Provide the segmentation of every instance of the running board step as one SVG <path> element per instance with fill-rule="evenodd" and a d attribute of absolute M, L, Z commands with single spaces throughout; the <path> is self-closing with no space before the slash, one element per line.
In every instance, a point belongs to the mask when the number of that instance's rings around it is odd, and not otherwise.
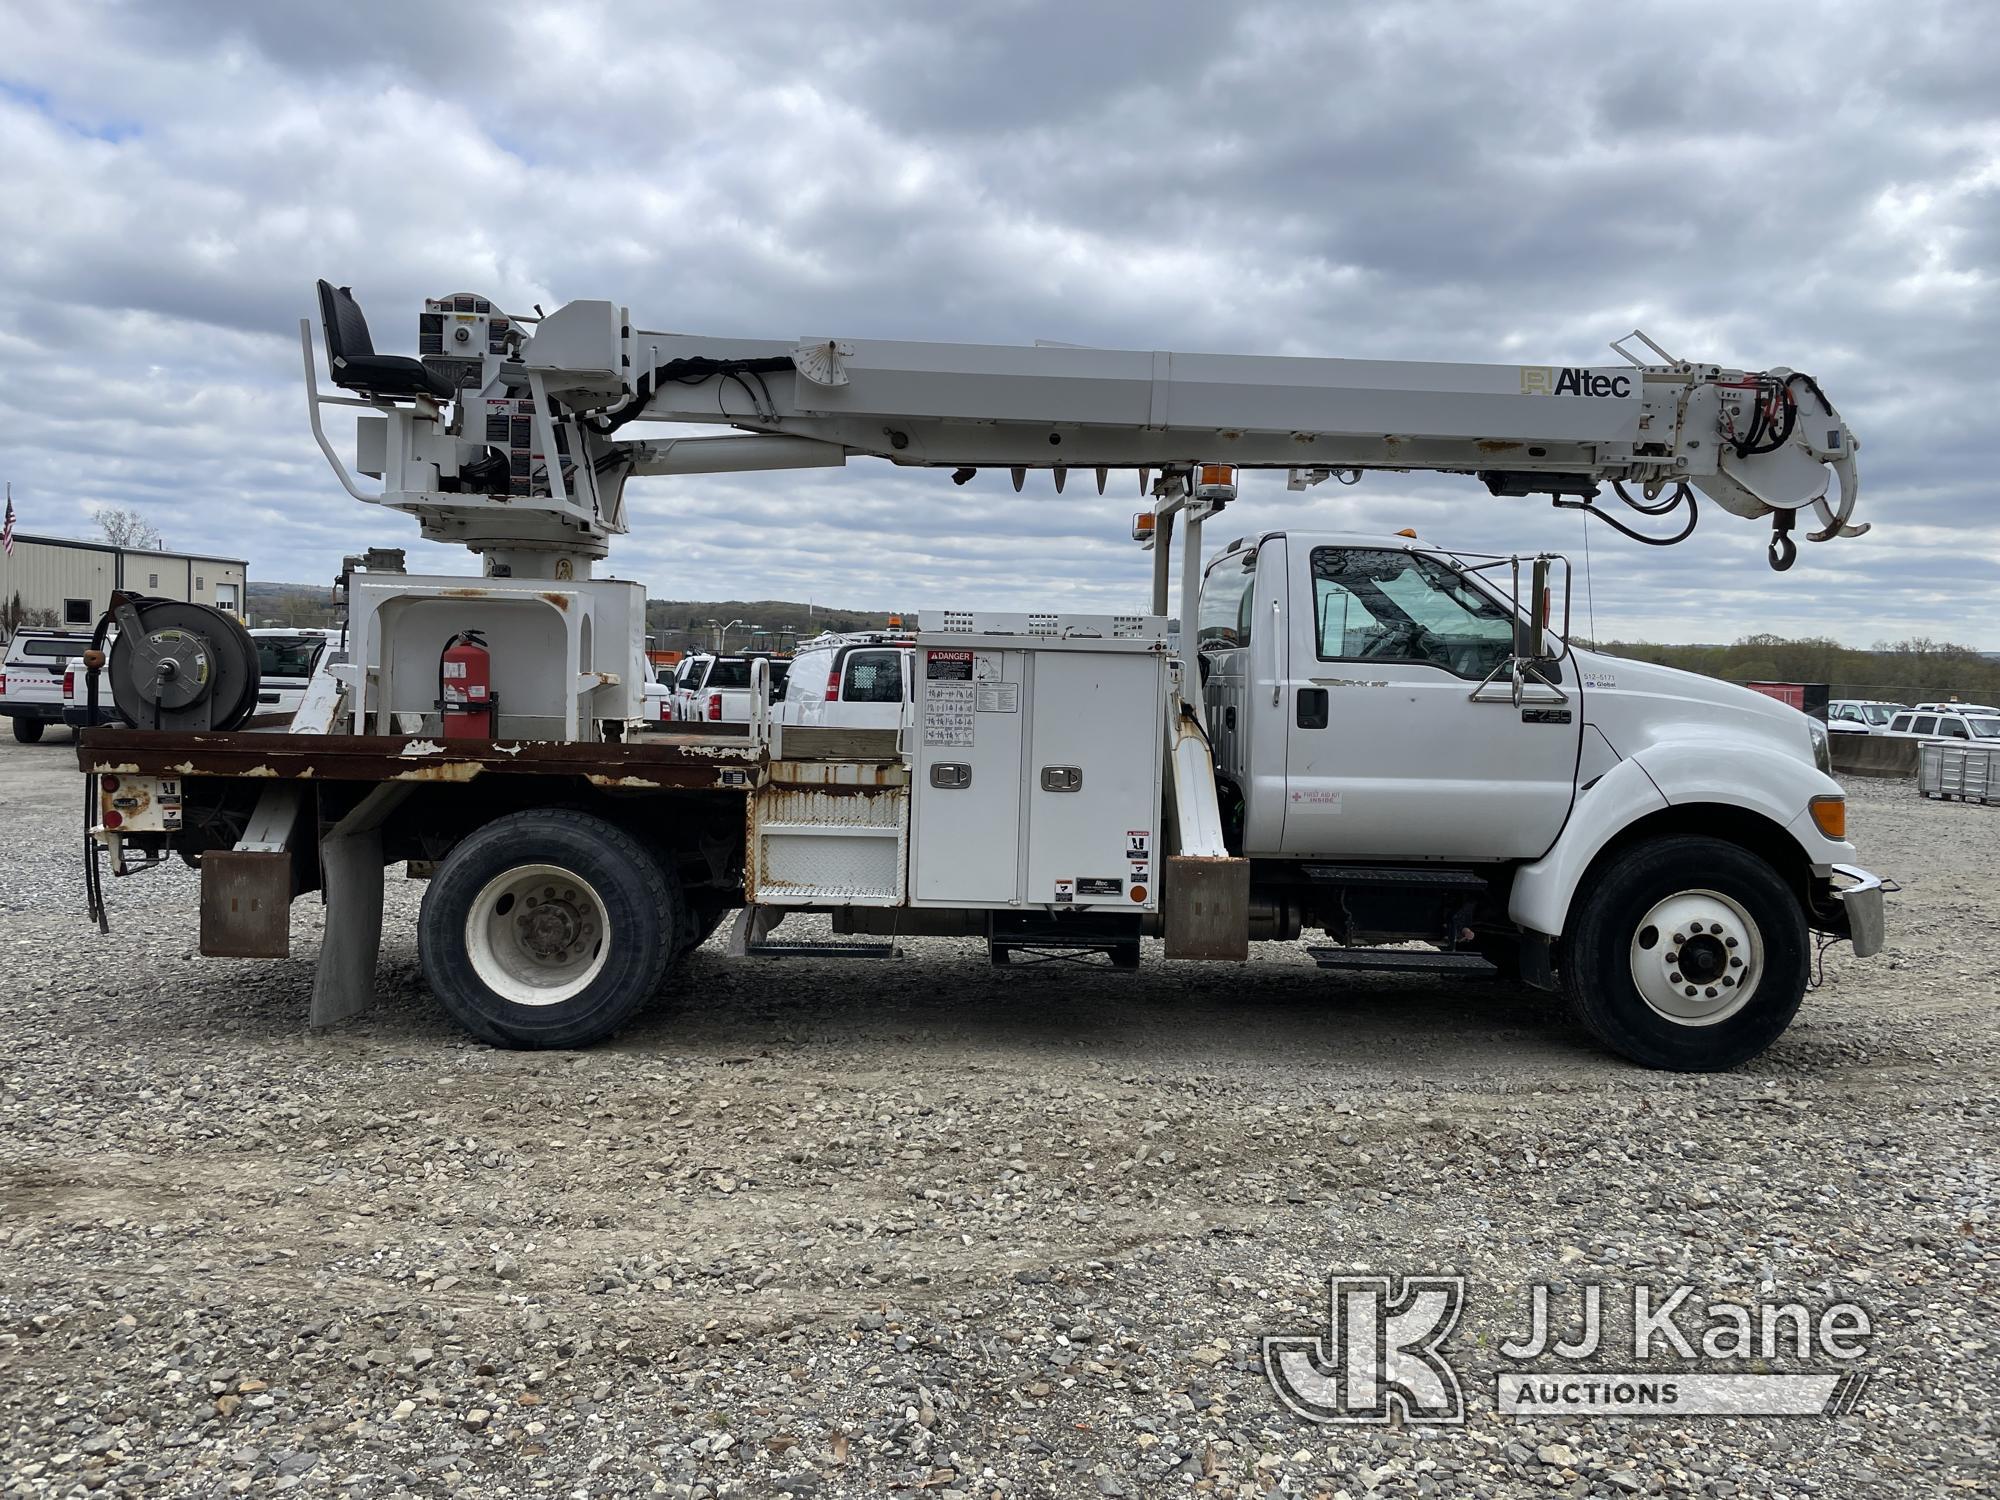
<path fill-rule="evenodd" d="M 1303 864 L 1300 871 L 1312 882 L 1328 884 L 1415 888 L 1442 890 L 1484 890 L 1488 884 L 1485 878 L 1471 870 L 1445 867 L 1390 867 L 1354 865 Z"/>
<path fill-rule="evenodd" d="M 1306 951 L 1321 968 L 1356 971 L 1441 973 L 1467 977 L 1490 977 L 1497 974 L 1497 966 L 1476 953 L 1371 948 L 1309 947 Z"/>
<path fill-rule="evenodd" d="M 784 958 L 890 959 L 902 957 L 901 951 L 894 943 L 876 944 L 824 943 L 766 943 L 750 945 L 746 951 L 750 957 Z"/>

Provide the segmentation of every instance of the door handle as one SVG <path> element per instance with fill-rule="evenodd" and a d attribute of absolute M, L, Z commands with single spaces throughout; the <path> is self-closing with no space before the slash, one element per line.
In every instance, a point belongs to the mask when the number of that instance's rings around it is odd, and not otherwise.
<path fill-rule="evenodd" d="M 1297 726 L 1303 729 L 1325 729 L 1329 721 L 1329 697 L 1327 689 L 1318 687 L 1304 687 L 1297 691 L 1295 719 Z"/>
<path fill-rule="evenodd" d="M 1074 766 L 1050 765 L 1041 768 L 1040 783 L 1042 790 L 1050 792 L 1080 792 L 1083 779 L 1082 768 Z"/>

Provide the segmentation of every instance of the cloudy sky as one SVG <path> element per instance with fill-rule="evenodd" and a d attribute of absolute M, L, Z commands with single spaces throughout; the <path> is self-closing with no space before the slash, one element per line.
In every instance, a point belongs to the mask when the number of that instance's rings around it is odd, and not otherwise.
<path fill-rule="evenodd" d="M 1911 0 L 1768 14 L 1676 5 L 1177 4 L 797 5 L 103 4 L 0 0 L 0 463 L 27 531 L 88 535 L 96 506 L 138 507 L 179 547 L 248 556 L 253 579 L 327 581 L 344 552 L 398 543 L 439 571 L 470 571 L 469 555 L 416 545 L 414 523 L 346 498 L 309 438 L 296 339 L 315 275 L 354 285 L 384 350 L 411 351 L 422 297 L 472 289 L 513 307 L 606 296 L 647 326 L 782 339 L 809 334 L 1562 364 L 1606 362 L 1605 342 L 1637 325 L 1688 358 L 1813 371 L 1862 438 L 1864 540 L 1804 548 L 1789 575 L 1764 568 L 1764 528 L 1708 509 L 1693 541 L 1663 552 L 1593 531 L 1590 598 L 1601 638 L 1716 641 L 1759 629 L 1869 641 L 1923 632 L 2000 650 L 2000 485 L 1993 464 L 2000 386 L 2000 50 L 1982 7 Z M 1142 596 L 1145 561 L 1122 539 L 1137 493 L 1013 492 L 1002 472 L 957 490 L 942 473 L 860 463 L 832 473 L 641 481 L 609 569 L 665 597 L 804 597 L 850 607 L 1127 607 Z M 1383 475 L 1298 496 L 1259 476 L 1222 529 L 1412 526 L 1445 544 L 1582 553 L 1586 520 L 1537 500 L 1492 500 L 1470 479 Z"/>

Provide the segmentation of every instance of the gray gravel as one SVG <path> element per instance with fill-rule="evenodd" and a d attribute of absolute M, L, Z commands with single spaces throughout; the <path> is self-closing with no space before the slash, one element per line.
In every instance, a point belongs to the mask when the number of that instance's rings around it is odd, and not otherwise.
<path fill-rule="evenodd" d="M 396 884 L 378 1007 L 319 1037 L 302 1025 L 319 913 L 301 903 L 290 963 L 201 961 L 193 952 L 194 880 L 176 867 L 112 886 L 114 933 L 100 939 L 79 915 L 74 762 L 61 735 L 38 747 L 0 746 L 0 958 L 0 1494 L 749 1496 L 1564 1495 L 1812 1496 L 1994 1494 L 2000 1327 L 1994 1172 L 1999 810 L 1922 803 L 1907 783 L 1856 783 L 1852 818 L 1867 861 L 1899 879 L 1888 955 L 1867 965 L 1830 952 L 1825 982 L 1775 1051 L 1734 1075 L 1691 1079 L 1643 1073 L 1593 1051 L 1542 997 L 1466 984 L 1331 980 L 1288 951 L 1241 969 L 1153 963 L 1136 975 L 989 969 L 975 944 L 915 942 L 901 963 L 729 963 L 712 946 L 690 962 L 675 994 L 614 1045 L 581 1055 L 503 1054 L 463 1041 L 422 991 L 410 930 L 416 888 Z M 1866 1304 L 1877 1323 L 1862 1403 L 1844 1419 L 1514 1419 L 1493 1412 L 1496 1342 L 1524 1326 L 1525 1286 L 1546 1279 Z M 1463 1272 L 1472 1284 L 1453 1350 L 1470 1406 L 1463 1428 L 1313 1427 L 1280 1406 L 1262 1374 L 1260 1335 L 1313 1330 L 1330 1271 Z"/>

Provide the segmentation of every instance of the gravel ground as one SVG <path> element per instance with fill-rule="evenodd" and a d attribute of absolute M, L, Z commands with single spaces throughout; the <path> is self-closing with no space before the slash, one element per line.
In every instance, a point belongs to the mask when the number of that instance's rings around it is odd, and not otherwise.
<path fill-rule="evenodd" d="M 0 749 L 0 1027 L 0 1494 L 725 1496 L 1602 1495 L 1800 1496 L 1994 1494 L 2000 1358 L 1994 1174 L 2000 810 L 1922 802 L 1907 782 L 1857 782 L 1852 818 L 1866 861 L 1903 882 L 1882 959 L 1828 953 L 1824 983 L 1774 1051 L 1732 1076 L 1646 1074 L 1593 1051 L 1548 1000 L 1492 986 L 1325 978 L 1289 949 L 1242 969 L 1152 962 L 1138 975 L 988 968 L 976 944 L 915 942 L 902 962 L 728 962 L 713 945 L 689 962 L 677 991 L 615 1044 L 581 1055 L 504 1054 L 462 1040 L 422 990 L 411 933 L 418 888 L 396 884 L 377 1008 L 327 1035 L 303 1027 L 319 912 L 302 902 L 289 963 L 201 961 L 193 951 L 194 879 L 178 867 L 112 885 L 113 934 L 99 938 L 79 914 L 77 780 L 66 738 Z M 1525 1328 L 1528 1285 L 1567 1288 L 1696 1285 L 1716 1298 L 1862 1302 L 1875 1323 L 1863 1399 L 1845 1418 L 1510 1418 L 1493 1410 L 1498 1341 Z M 1463 1427 L 1313 1426 L 1279 1404 L 1263 1372 L 1261 1334 L 1321 1330 L 1333 1271 L 1465 1274 L 1466 1312 L 1447 1349 L 1468 1393 Z"/>

